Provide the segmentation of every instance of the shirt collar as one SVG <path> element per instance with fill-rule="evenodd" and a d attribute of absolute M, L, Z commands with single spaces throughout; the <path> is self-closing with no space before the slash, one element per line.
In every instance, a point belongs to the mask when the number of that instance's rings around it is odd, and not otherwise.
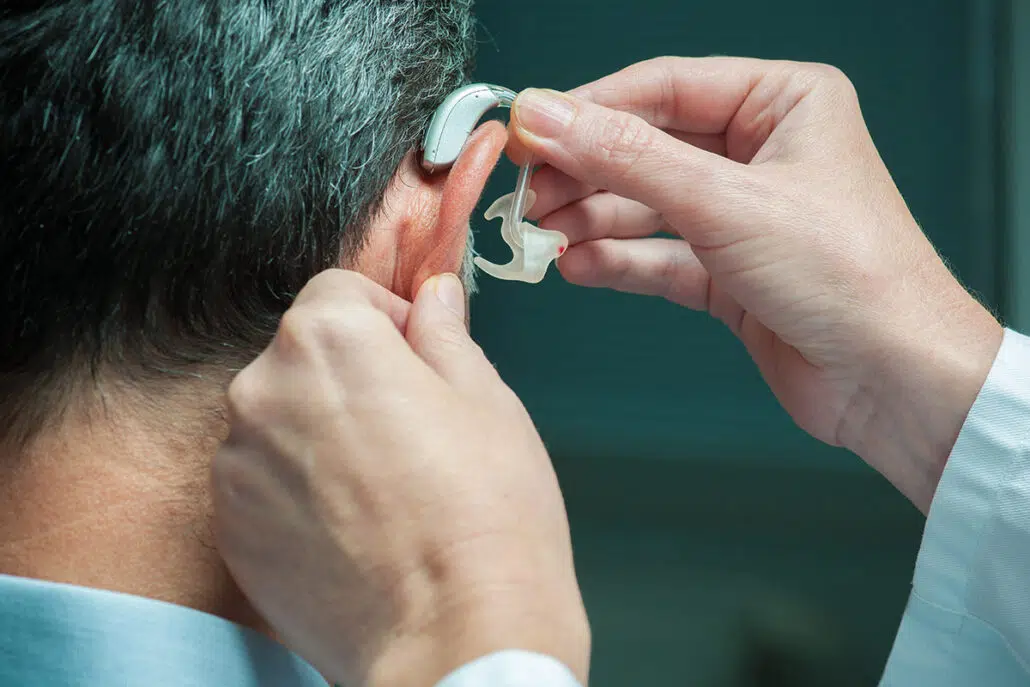
<path fill-rule="evenodd" d="M 117 684 L 180 687 L 326 687 L 327 683 L 311 665 L 264 635 L 207 613 L 159 601 L 124 594 L 23 578 L 0 575 L 0 684 L 97 687 Z"/>

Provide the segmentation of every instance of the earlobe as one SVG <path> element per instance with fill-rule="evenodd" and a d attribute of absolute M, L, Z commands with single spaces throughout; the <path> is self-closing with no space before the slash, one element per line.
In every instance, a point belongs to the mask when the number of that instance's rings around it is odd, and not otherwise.
<path fill-rule="evenodd" d="M 416 293 L 424 281 L 436 274 L 459 271 L 467 246 L 470 218 L 473 213 L 491 173 L 496 166 L 507 142 L 506 128 L 497 121 L 490 121 L 479 127 L 468 140 L 460 155 L 448 173 L 431 176 L 428 183 L 439 198 L 435 226 L 431 227 L 428 246 L 420 265 L 412 276 L 411 293 Z"/>

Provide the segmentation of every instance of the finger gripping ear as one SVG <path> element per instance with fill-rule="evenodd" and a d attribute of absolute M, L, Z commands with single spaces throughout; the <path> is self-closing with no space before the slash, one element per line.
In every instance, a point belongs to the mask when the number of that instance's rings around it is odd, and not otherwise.
<path fill-rule="evenodd" d="M 466 386 L 473 389 L 484 384 L 483 380 L 490 378 L 488 372 L 493 370 L 479 346 L 469 336 L 465 323 L 443 304 L 433 292 L 434 287 L 431 279 L 419 292 L 412 307 L 406 337 L 409 345 L 416 355 L 442 378 L 457 387 Z"/>

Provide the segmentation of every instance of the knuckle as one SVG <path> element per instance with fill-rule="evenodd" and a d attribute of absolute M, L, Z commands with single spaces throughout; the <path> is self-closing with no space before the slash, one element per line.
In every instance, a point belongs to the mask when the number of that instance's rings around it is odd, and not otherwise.
<path fill-rule="evenodd" d="M 309 304 L 289 309 L 281 319 L 276 339 L 280 347 L 290 352 L 311 352 L 317 350 L 339 350 L 376 336 L 383 327 L 383 320 L 385 316 L 372 308 L 354 304 L 337 302 L 323 305 Z"/>
<path fill-rule="evenodd" d="M 330 268 L 319 273 L 310 279 L 300 292 L 295 300 L 295 304 L 304 304 L 331 301 L 337 302 L 342 299 L 346 299 L 348 295 L 355 292 L 367 278 L 355 272 L 336 268 Z"/>
<path fill-rule="evenodd" d="M 317 274 L 309 281 L 309 285 L 314 287 L 319 290 L 345 290 L 356 281 L 357 274 L 353 272 L 337 268 L 329 268 Z"/>
<path fill-rule="evenodd" d="M 312 312 L 317 312 L 317 309 L 296 304 L 283 314 L 280 320 L 274 340 L 280 350 L 285 350 L 291 352 L 302 350 L 311 343 L 311 338 L 314 332 L 314 324 L 312 320 Z"/>
<path fill-rule="evenodd" d="M 675 292 L 681 272 L 683 266 L 676 253 L 670 251 L 664 258 L 661 263 L 658 270 L 658 283 L 660 290 L 660 295 L 671 300 L 670 295 Z"/>
<path fill-rule="evenodd" d="M 645 62 L 662 69 L 667 69 L 671 70 L 680 67 L 689 61 L 688 59 L 681 56 L 669 55 L 662 55 L 650 59 Z"/>
<path fill-rule="evenodd" d="M 621 252 L 609 251 L 604 267 L 607 274 L 608 279 L 624 288 L 628 288 L 630 282 L 633 276 L 633 262 L 629 256 Z"/>
<path fill-rule="evenodd" d="M 611 210 L 603 216 L 605 219 L 605 227 L 604 236 L 616 236 L 623 222 L 621 203 L 613 202 L 611 205 Z M 605 198 L 610 199 L 614 197 L 610 195 Z"/>
<path fill-rule="evenodd" d="M 253 364 L 237 374 L 228 387 L 226 398 L 230 412 L 233 416 L 245 420 L 261 410 L 265 394 L 264 386 Z"/>
<path fill-rule="evenodd" d="M 601 119 L 597 125 L 594 135 L 596 153 L 601 164 L 618 174 L 624 174 L 630 171 L 639 161 L 642 155 L 654 143 L 651 127 L 637 117 L 626 113 L 614 112 Z"/>
<path fill-rule="evenodd" d="M 334 312 L 325 316 L 317 331 L 318 342 L 327 355 L 326 361 L 332 366 L 349 357 L 354 362 L 357 358 L 367 362 L 369 352 L 379 349 L 389 342 L 389 337 L 397 335 L 396 330 L 388 317 L 381 312 L 370 307 L 356 307 L 340 308 Z"/>
<path fill-rule="evenodd" d="M 684 64 L 685 58 L 668 55 L 664 55 L 647 59 L 629 66 L 625 70 L 627 74 L 643 78 L 653 75 L 657 75 L 662 78 L 672 75 L 681 70 Z"/>
<path fill-rule="evenodd" d="M 814 72 L 823 79 L 836 83 L 850 83 L 849 79 L 843 71 L 837 66 L 825 63 L 817 63 L 813 65 Z"/>
<path fill-rule="evenodd" d="M 855 88 L 853 83 L 843 70 L 834 65 L 823 63 L 810 63 L 805 65 L 805 71 L 807 76 L 814 82 L 828 87 L 836 91 L 846 94 L 855 94 Z"/>
<path fill-rule="evenodd" d="M 244 370 L 229 385 L 226 396 L 227 417 L 229 424 L 229 444 L 237 440 L 245 442 L 264 436 L 271 425 L 283 419 L 285 409 L 294 402 L 296 393 L 288 378 L 271 370 L 259 372 Z M 267 365 L 267 360 L 261 366 Z"/>

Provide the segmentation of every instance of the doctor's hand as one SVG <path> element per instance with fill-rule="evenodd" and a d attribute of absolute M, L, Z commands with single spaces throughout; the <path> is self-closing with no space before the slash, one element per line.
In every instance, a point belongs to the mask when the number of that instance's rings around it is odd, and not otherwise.
<path fill-rule="evenodd" d="M 521 648 L 555 656 L 586 684 L 590 634 L 575 576 L 565 509 L 550 460 L 526 411 L 467 334 L 464 322 L 465 297 L 458 279 L 449 274 L 426 281 L 412 305 L 358 274 L 332 269 L 314 278 L 296 299 L 267 350 L 236 377 L 229 390 L 231 434 L 214 460 L 212 472 L 218 546 L 241 588 L 282 639 L 332 680 L 354 687 L 430 685 L 470 660 L 499 649 Z"/>
<path fill-rule="evenodd" d="M 738 335 L 779 400 L 800 426 L 823 441 L 851 449 L 884 474 L 925 513 L 964 418 L 987 375 L 1002 338 L 1001 326 L 954 278 L 918 226 L 880 158 L 865 125 L 852 83 L 836 69 L 822 65 L 726 58 L 660 58 L 633 66 L 564 95 L 535 89 L 521 93 L 513 105 L 511 156 L 546 163 L 533 179 L 537 200 L 528 216 L 543 227 L 564 232 L 573 245 L 557 264 L 569 282 L 661 296 L 690 308 L 707 310 Z M 691 341 L 681 342 L 684 356 L 690 355 Z"/>

